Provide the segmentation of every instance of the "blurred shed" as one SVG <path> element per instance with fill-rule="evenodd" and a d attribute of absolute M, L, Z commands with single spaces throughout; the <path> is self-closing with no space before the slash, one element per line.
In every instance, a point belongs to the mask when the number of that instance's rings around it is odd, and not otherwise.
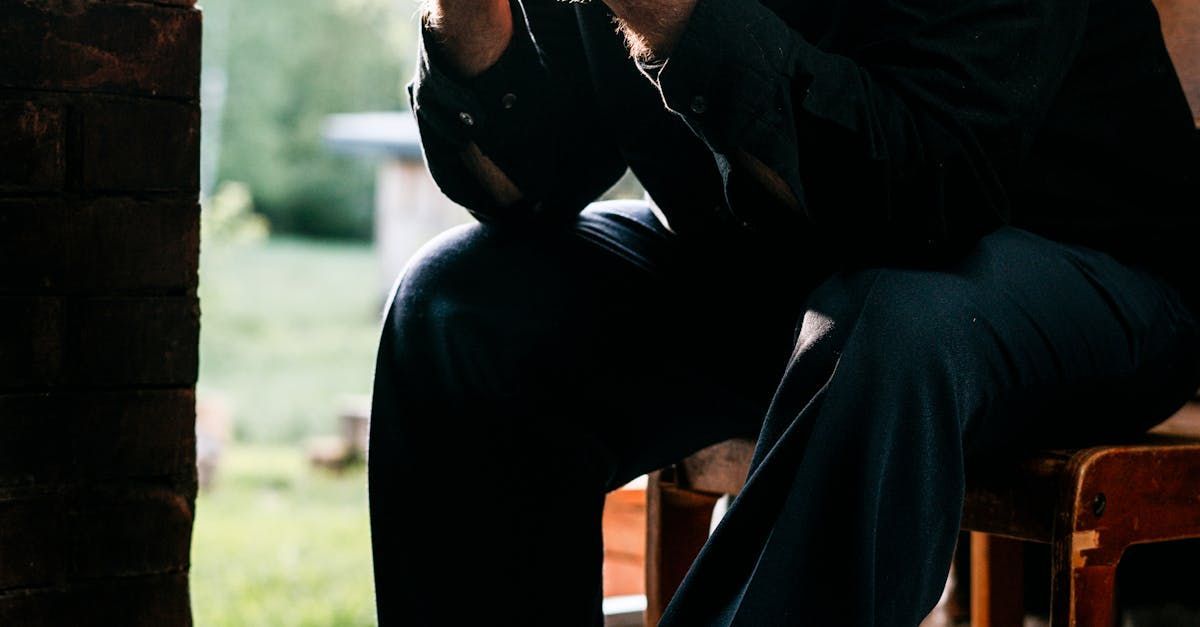
<path fill-rule="evenodd" d="M 381 294 L 386 294 L 406 262 L 424 242 L 446 229 L 469 220 L 470 214 L 441 194 L 424 164 L 416 123 L 410 112 L 362 112 L 330 115 L 326 118 L 322 135 L 325 144 L 332 152 L 378 160 L 375 182 L 375 240 L 381 275 Z"/>

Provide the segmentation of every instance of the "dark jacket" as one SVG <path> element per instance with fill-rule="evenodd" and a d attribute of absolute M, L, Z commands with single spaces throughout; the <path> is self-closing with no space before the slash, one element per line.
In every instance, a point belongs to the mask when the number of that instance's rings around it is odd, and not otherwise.
<path fill-rule="evenodd" d="M 1186 253 L 1200 236 L 1200 144 L 1189 108 L 1162 39 L 1157 13 L 1147 0 L 700 0 L 681 40 L 665 63 L 638 65 L 631 61 L 605 5 L 513 0 L 518 33 L 499 63 L 476 79 L 462 80 L 452 74 L 425 32 L 418 71 L 410 92 L 430 170 L 445 192 L 484 221 L 553 222 L 574 215 L 631 168 L 680 236 L 718 247 L 726 241 L 761 241 L 818 261 L 846 264 L 898 261 L 929 262 L 955 255 L 990 229 L 1006 222 L 1065 241 L 1083 243 L 1186 280 L 1195 264 Z M 503 169 L 525 194 L 522 203 L 501 209 L 465 169 L 459 153 L 471 141 Z M 743 171 L 747 156 L 777 174 L 787 194 L 768 194 Z"/>

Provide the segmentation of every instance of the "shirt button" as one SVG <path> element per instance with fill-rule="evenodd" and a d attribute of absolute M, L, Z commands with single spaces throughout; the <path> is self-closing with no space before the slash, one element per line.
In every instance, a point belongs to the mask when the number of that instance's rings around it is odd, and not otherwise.
<path fill-rule="evenodd" d="M 505 110 L 509 110 L 513 109 L 517 101 L 517 96 L 513 93 L 507 93 L 502 96 L 501 101 L 501 105 Z"/>
<path fill-rule="evenodd" d="M 692 112 L 696 114 L 702 114 L 706 112 L 708 108 L 707 100 L 702 96 L 696 96 L 692 99 L 690 107 Z"/>
<path fill-rule="evenodd" d="M 460 112 L 459 117 L 460 121 L 467 127 L 474 126 L 475 122 L 474 117 L 470 114 L 466 112 Z"/>

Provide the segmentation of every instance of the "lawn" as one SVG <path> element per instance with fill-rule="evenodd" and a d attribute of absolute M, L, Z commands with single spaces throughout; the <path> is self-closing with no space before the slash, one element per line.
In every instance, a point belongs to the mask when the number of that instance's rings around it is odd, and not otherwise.
<path fill-rule="evenodd" d="M 310 435 L 335 432 L 337 416 L 346 396 L 369 393 L 383 297 L 373 250 L 366 244 L 331 243 L 299 239 L 273 238 L 260 242 L 206 244 L 202 253 L 200 291 L 202 319 L 199 395 L 222 399 L 232 412 L 236 440 L 251 442 L 297 442 Z"/>
<path fill-rule="evenodd" d="M 250 626 L 354 626 L 375 624 L 364 471 L 359 467 L 338 475 L 308 467 L 299 448 L 290 446 L 236 445 L 225 452 L 214 489 L 198 497 L 193 543 L 191 581 L 193 611 L 197 627 Z"/>
<path fill-rule="evenodd" d="M 305 461 L 304 442 L 309 435 L 336 432 L 338 413 L 347 394 L 369 394 L 382 297 L 372 250 L 368 245 L 275 238 L 261 241 L 206 241 L 202 255 L 200 292 L 202 311 L 200 401 L 217 398 L 232 412 L 234 441 L 221 456 L 214 486 L 198 497 L 193 541 L 191 589 L 195 623 L 200 627 L 245 626 L 341 626 L 374 624 L 365 476 L 361 466 L 338 476 L 310 468 Z"/>

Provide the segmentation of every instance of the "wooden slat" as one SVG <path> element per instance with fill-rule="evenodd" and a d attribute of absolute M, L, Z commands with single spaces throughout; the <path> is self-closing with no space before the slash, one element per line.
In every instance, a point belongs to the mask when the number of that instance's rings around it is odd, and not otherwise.
<path fill-rule="evenodd" d="M 644 616 L 646 626 L 656 625 L 669 601 L 679 586 L 708 536 L 708 529 L 717 496 L 678 487 L 668 470 L 652 473 L 647 491 L 646 582 L 647 607 Z"/>
<path fill-rule="evenodd" d="M 1155 0 L 1161 19 L 1164 36 L 1173 61 L 1189 99 L 1197 126 L 1200 127 L 1200 0 Z"/>
<path fill-rule="evenodd" d="M 1073 497 L 1072 533 L 1091 533 L 1097 546 L 1125 548 L 1131 544 L 1200 537 L 1200 441 L 1162 438 L 1155 444 L 1095 448 L 1079 453 L 1072 461 L 1072 481 L 1076 486 Z"/>
<path fill-rule="evenodd" d="M 1023 575 L 1023 547 L 1020 541 L 979 533 L 971 533 L 970 546 L 972 570 L 971 579 L 971 607 L 972 627 L 1022 627 L 1024 620 Z"/>
<path fill-rule="evenodd" d="M 602 522 L 604 549 L 603 583 L 605 596 L 640 594 L 644 593 L 644 581 L 646 534 L 646 494 L 644 486 L 626 486 L 607 495 Z"/>
<path fill-rule="evenodd" d="M 972 468 L 969 473 L 963 512 L 962 529 L 1045 543 L 1051 541 L 1054 521 L 1053 515 L 1059 494 L 1060 479 L 1068 464 L 1069 454 L 1059 451 L 1049 451 L 1030 458 L 984 464 Z"/>

